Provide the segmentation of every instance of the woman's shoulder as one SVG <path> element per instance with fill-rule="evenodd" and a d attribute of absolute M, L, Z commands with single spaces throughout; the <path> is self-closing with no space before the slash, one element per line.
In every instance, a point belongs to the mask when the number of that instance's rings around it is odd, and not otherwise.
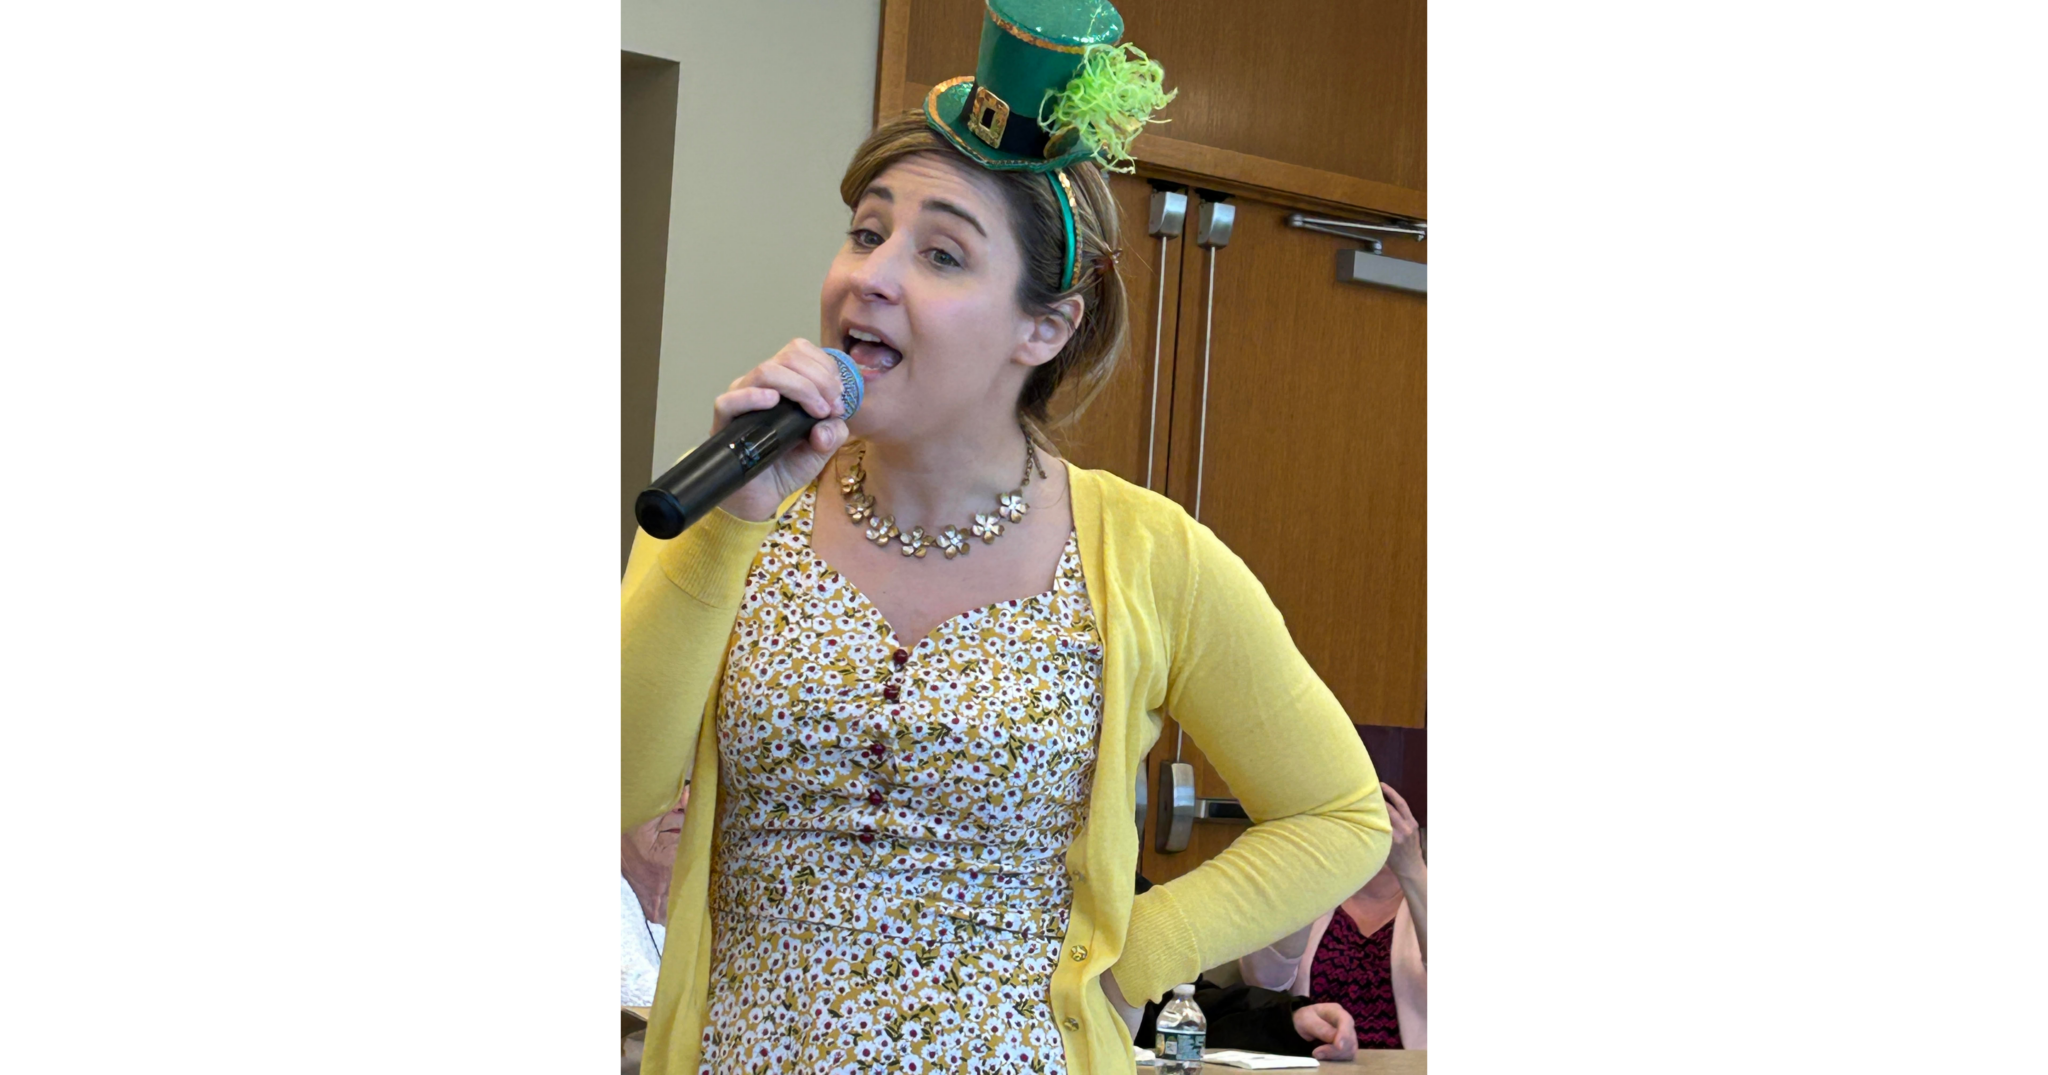
<path fill-rule="evenodd" d="M 1166 496 L 1129 481 L 1107 470 L 1083 468 L 1068 462 L 1076 514 L 1088 511 L 1116 521 L 1136 521 L 1180 529 L 1198 525 L 1179 503 Z"/>
<path fill-rule="evenodd" d="M 1177 501 L 1104 470 L 1085 469 L 1069 464 L 1075 523 L 1085 543 L 1092 537 L 1104 547 L 1115 546 L 1137 557 L 1149 558 L 1164 555 L 1181 558 L 1182 565 L 1192 567 L 1195 560 L 1210 561 L 1219 558 L 1234 562 L 1238 559 L 1211 529 L 1188 513 Z"/>

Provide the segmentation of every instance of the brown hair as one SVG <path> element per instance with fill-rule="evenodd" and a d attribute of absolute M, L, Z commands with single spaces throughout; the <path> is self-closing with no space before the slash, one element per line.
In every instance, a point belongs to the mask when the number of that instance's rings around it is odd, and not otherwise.
<path fill-rule="evenodd" d="M 876 176 L 895 163 L 918 154 L 935 155 L 993 179 L 1001 191 L 1024 263 L 1016 300 L 1020 309 L 1031 315 L 1053 314 L 1053 302 L 1070 295 L 1081 296 L 1085 307 L 1081 323 L 1055 358 L 1031 371 L 1018 401 L 1018 415 L 1043 439 L 1074 421 L 1107 383 L 1128 339 L 1127 295 L 1115 263 L 1121 240 L 1120 217 L 1102 168 L 1089 160 L 1064 169 L 1073 191 L 1079 262 L 1071 288 L 1059 289 L 1067 252 L 1059 199 L 1046 172 L 984 170 L 930 127 L 921 111 L 913 110 L 883 120 L 856 150 L 839 187 L 844 201 L 851 210 Z M 1070 380 L 1076 386 L 1074 401 L 1055 417 L 1049 409 L 1055 392 Z"/>

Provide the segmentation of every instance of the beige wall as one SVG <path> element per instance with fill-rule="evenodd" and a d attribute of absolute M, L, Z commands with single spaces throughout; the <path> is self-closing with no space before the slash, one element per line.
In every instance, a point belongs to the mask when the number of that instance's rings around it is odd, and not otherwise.
<path fill-rule="evenodd" d="M 837 195 L 838 180 L 852 152 L 871 125 L 880 0 L 748 0 L 738 3 L 680 0 L 622 0 L 623 50 L 677 61 L 680 67 L 658 393 L 650 478 L 708 434 L 710 402 L 734 378 L 764 360 L 792 336 L 816 337 L 819 291 L 824 272 L 844 237 L 848 216 Z"/>

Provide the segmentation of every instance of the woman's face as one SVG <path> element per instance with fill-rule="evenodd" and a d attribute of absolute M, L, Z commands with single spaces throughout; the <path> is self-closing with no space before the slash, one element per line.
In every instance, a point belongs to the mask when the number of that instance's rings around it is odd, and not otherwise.
<path fill-rule="evenodd" d="M 855 206 L 848 238 L 833 261 L 821 292 L 821 344 L 845 349 L 863 370 L 865 398 L 850 426 L 856 435 L 904 440 L 939 435 L 964 423 L 983 423 L 1011 415 L 1031 367 L 1056 355 L 1057 346 L 1047 352 L 1043 319 L 1026 315 L 1015 302 L 1024 265 L 1000 191 L 990 177 L 931 155 L 917 155 L 892 164 L 873 180 Z"/>
<path fill-rule="evenodd" d="M 626 843 L 627 853 L 636 856 L 649 866 L 664 869 L 669 868 L 675 860 L 688 801 L 688 788 L 685 786 L 677 804 L 668 811 L 632 830 Z"/>

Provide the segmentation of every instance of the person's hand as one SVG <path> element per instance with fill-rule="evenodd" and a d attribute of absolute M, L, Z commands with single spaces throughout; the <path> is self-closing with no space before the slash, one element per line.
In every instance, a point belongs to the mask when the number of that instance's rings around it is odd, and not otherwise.
<path fill-rule="evenodd" d="M 1392 831 L 1392 843 L 1387 862 L 1388 869 L 1397 877 L 1414 879 L 1423 876 L 1424 862 L 1421 846 L 1420 827 L 1408 805 L 1395 789 L 1383 783 L 1382 787 Z"/>
<path fill-rule="evenodd" d="M 1293 1025 L 1299 1036 L 1307 1041 L 1321 1042 L 1311 1054 L 1315 1059 L 1338 1061 L 1354 1059 L 1357 1048 L 1356 1032 L 1352 1017 L 1341 1005 L 1333 1003 L 1317 1003 L 1301 1007 L 1293 1012 Z"/>
<path fill-rule="evenodd" d="M 817 345 L 804 339 L 793 339 L 771 358 L 736 380 L 714 401 L 713 434 L 740 415 L 769 408 L 785 397 L 800 404 L 808 415 L 825 420 L 813 427 L 807 441 L 790 449 L 722 503 L 722 509 L 740 518 L 756 522 L 770 519 L 783 500 L 815 479 L 848 436 L 841 400 L 842 388 L 838 363 Z"/>

